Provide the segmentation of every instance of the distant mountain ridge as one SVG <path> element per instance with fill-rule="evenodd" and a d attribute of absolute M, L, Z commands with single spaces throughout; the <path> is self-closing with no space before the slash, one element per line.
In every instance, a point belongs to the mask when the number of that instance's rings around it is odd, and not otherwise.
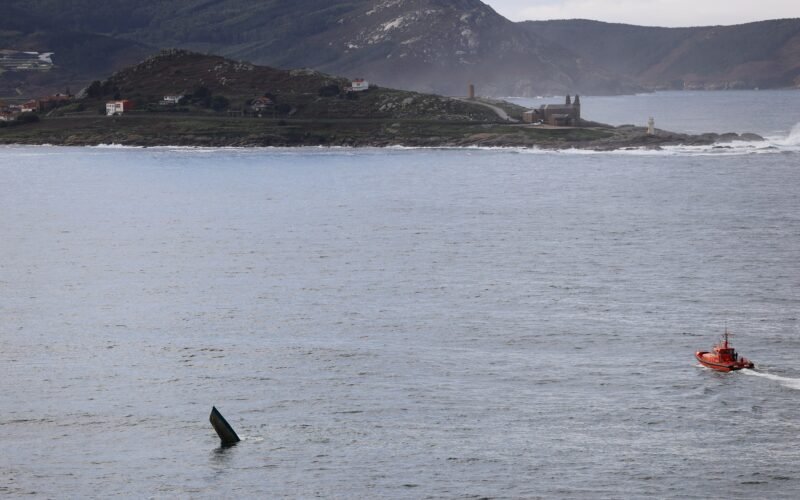
<path fill-rule="evenodd" d="M 618 75 L 632 80 L 648 89 L 736 89 L 800 87 L 800 19 L 782 19 L 729 26 L 719 26 L 688 28 L 664 28 L 605 23 L 587 20 L 531 21 L 522 23 L 527 29 Z"/>
<path fill-rule="evenodd" d="M 160 48 L 180 47 L 282 68 L 308 67 L 337 74 L 361 76 L 383 85 L 450 95 L 465 95 L 468 83 L 474 83 L 481 95 L 533 95 L 575 93 L 615 94 L 662 88 L 709 88 L 800 87 L 800 20 L 784 20 L 730 27 L 666 29 L 619 25 L 587 21 L 510 22 L 479 0 L 160 0 L 5 0 L 4 15 L 0 20 L 1 43 L 12 46 L 14 40 L 58 33 L 83 33 L 115 40 L 120 44 L 98 58 L 110 62 L 90 76 L 96 77 L 131 63 L 129 59 L 115 66 L 116 54 L 137 54 L 145 49 L 155 52 Z M 60 47 L 39 47 L 54 52 L 57 66 Z"/>

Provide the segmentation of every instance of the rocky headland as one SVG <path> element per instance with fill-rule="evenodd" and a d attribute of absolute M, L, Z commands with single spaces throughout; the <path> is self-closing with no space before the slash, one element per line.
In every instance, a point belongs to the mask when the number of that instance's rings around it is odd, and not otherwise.
<path fill-rule="evenodd" d="M 173 49 L 92 84 L 72 101 L 19 123 L 4 123 L 0 130 L 0 144 L 45 144 L 79 146 L 90 145 L 256 147 L 274 146 L 429 147 L 533 147 L 545 149 L 582 149 L 609 150 L 629 148 L 655 148 L 674 145 L 709 145 L 737 140 L 753 141 L 762 139 L 754 134 L 716 134 L 686 135 L 659 130 L 650 135 L 644 127 L 625 126 L 615 127 L 583 120 L 577 127 L 555 127 L 522 123 L 525 108 L 507 102 L 452 98 L 367 85 L 357 92 L 349 80 L 309 70 L 283 70 Z M 107 117 L 107 102 L 126 101 L 126 110 Z"/>

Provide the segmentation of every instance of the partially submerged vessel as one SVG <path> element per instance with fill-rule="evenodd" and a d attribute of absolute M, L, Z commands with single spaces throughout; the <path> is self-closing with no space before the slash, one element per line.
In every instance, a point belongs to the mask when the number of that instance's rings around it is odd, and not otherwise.
<path fill-rule="evenodd" d="M 704 366 L 714 370 L 726 372 L 743 369 L 750 369 L 754 368 L 754 364 L 746 358 L 740 357 L 734 348 L 729 345 L 729 333 L 726 329 L 724 334 L 720 342 L 714 346 L 712 352 L 704 351 L 699 351 L 695 353 L 696 359 Z"/>

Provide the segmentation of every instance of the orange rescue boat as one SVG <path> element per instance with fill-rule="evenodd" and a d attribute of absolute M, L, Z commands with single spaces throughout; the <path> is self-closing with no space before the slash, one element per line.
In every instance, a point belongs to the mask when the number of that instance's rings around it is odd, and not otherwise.
<path fill-rule="evenodd" d="M 719 371 L 726 372 L 743 369 L 750 369 L 754 368 L 754 363 L 743 357 L 739 357 L 738 353 L 729 344 L 729 334 L 727 328 L 720 343 L 713 347 L 713 352 L 699 351 L 695 353 L 696 359 L 704 366 Z"/>

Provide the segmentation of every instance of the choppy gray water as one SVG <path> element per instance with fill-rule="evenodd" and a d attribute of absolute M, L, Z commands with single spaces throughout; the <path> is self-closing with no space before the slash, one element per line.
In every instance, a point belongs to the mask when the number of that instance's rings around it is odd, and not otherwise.
<path fill-rule="evenodd" d="M 486 496 L 496 498 L 796 498 L 800 492 L 797 401 L 800 394 L 800 198 L 800 155 L 791 147 L 767 149 L 615 154 L 539 153 L 469 150 L 220 150 L 9 147 L 0 149 L 0 354 L 4 373 L 0 381 L 0 494 L 51 497 L 244 497 L 409 498 Z M 758 373 L 719 374 L 696 366 L 692 352 L 710 347 L 727 323 L 738 349 L 758 364 Z M 245 440 L 223 451 L 206 418 L 215 403 Z"/>

